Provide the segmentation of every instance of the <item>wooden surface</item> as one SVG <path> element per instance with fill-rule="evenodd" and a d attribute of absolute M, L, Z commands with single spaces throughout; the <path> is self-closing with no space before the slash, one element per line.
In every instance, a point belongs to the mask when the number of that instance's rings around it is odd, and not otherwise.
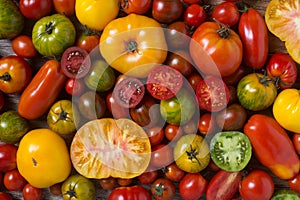
<path fill-rule="evenodd" d="M 270 48 L 270 54 L 277 52 L 284 52 L 286 51 L 283 43 L 277 38 L 271 34 L 269 34 Z M 11 40 L 0 40 L 0 57 L 2 57 L 13 54 L 11 47 Z M 4 110 L 16 109 L 18 103 L 19 95 L 6 95 L 5 98 L 6 102 Z M 245 2 L 257 9 L 258 9 L 261 14 L 264 15 L 264 11 L 269 1 L 265 0 L 259 1 L 253 1 L 247 0 Z M 275 183 L 276 190 L 284 188 L 288 188 L 287 181 L 281 180 L 273 176 Z M 32 60 L 27 60 L 31 63 L 35 71 L 39 68 L 45 59 L 41 58 L 36 58 Z M 96 199 L 100 200 L 102 199 L 106 199 L 108 192 L 101 190 L 98 186 L 96 180 L 95 183 L 97 186 L 97 195 Z M 39 120 L 33 121 L 30 122 L 32 127 L 44 127 L 46 126 L 44 118 L 40 118 Z M 45 189 L 43 193 L 43 200 L 50 199 L 56 200 L 61 199 L 61 196 L 56 197 L 49 194 L 49 189 Z M 246 170 L 250 170 L 250 169 L 259 167 L 260 168 L 264 168 L 254 159 L 252 159 Z M 214 173 L 207 169 L 200 173 L 209 180 Z M 33 22 L 26 22 L 26 27 L 24 33 L 29 35 Z M 210 0 L 212 1 L 207 0 L 208 4 L 210 4 L 212 7 L 221 1 L 219 0 Z M 15 199 L 22 199 L 19 193 L 12 193 Z M 176 200 L 181 198 L 177 195 Z M 205 200 L 205 197 L 201 198 Z"/>

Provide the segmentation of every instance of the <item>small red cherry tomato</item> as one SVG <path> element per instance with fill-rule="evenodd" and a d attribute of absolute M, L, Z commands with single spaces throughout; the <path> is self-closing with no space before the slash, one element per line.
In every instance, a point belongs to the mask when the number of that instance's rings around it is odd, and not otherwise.
<path fill-rule="evenodd" d="M 30 36 L 24 35 L 20 35 L 18 36 L 12 40 L 12 48 L 13 50 L 16 54 L 17 55 L 24 58 L 34 58 L 32 57 L 36 56 L 37 52 L 33 44 L 32 39 Z"/>
<path fill-rule="evenodd" d="M 163 140 L 165 136 L 165 132 L 163 128 L 158 126 L 153 126 L 155 127 L 150 127 L 150 128 L 146 130 L 146 132 L 149 138 L 151 145 L 152 146 L 154 146 L 160 144 Z"/>
<path fill-rule="evenodd" d="M 213 115 L 209 112 L 202 114 L 199 119 L 198 125 L 198 129 L 200 133 L 205 135 L 207 134 L 211 134 L 215 132 L 218 129 L 216 120 L 214 115 Z"/>
<path fill-rule="evenodd" d="M 4 177 L 4 185 L 7 190 L 12 191 L 21 191 L 27 183 L 27 182 L 23 176 L 19 173 L 18 169 L 15 169 L 5 172 Z"/>
<path fill-rule="evenodd" d="M 139 182 L 143 184 L 151 184 L 157 179 L 158 175 L 158 171 L 156 170 L 148 170 L 150 171 L 146 171 L 140 175 L 138 177 Z"/>
<path fill-rule="evenodd" d="M 1 144 L 0 145 L 0 172 L 3 172 L 15 169 L 17 167 L 16 160 L 17 146 L 16 146 L 12 144 L 7 144 L 3 143 Z"/>
<path fill-rule="evenodd" d="M 22 190 L 22 195 L 24 199 L 25 200 L 40 200 L 42 195 L 42 189 L 38 188 L 37 188 L 33 186 L 29 183 L 27 183 Z"/>
<path fill-rule="evenodd" d="M 53 2 L 54 8 L 57 13 L 63 14 L 69 17 L 70 16 L 74 14 L 75 12 L 75 0 L 53 0 Z"/>
<path fill-rule="evenodd" d="M 206 191 L 208 182 L 207 181 L 200 173 L 187 173 L 181 180 L 179 183 L 179 192 L 181 196 L 184 200 L 196 200 L 200 198 L 205 192 Z"/>
<path fill-rule="evenodd" d="M 226 24 L 232 27 L 233 26 L 239 21 L 240 15 L 238 8 L 234 3 L 230 2 L 222 2 L 215 7 L 212 12 L 212 18 L 220 22 L 221 23 Z"/>
<path fill-rule="evenodd" d="M 198 4 L 190 4 L 186 9 L 184 13 L 184 20 L 187 25 L 191 27 L 197 27 L 205 21 L 206 17 L 206 12 L 202 6 Z"/>
<path fill-rule="evenodd" d="M 65 86 L 65 90 L 69 95 L 74 96 L 81 96 L 79 95 L 83 94 L 84 90 L 85 90 L 85 86 L 84 82 L 80 79 L 72 78 L 68 78 L 68 80 L 66 82 Z"/>
<path fill-rule="evenodd" d="M 292 139 L 293 144 L 297 153 L 300 154 L 300 133 L 294 133 Z"/>
<path fill-rule="evenodd" d="M 95 34 L 87 34 L 84 33 L 80 34 L 80 35 L 76 41 L 76 46 L 77 46 L 85 50 L 89 53 L 95 48 L 99 45 L 99 36 Z"/>
<path fill-rule="evenodd" d="M 155 200 L 173 200 L 175 195 L 176 189 L 176 188 L 173 182 L 166 178 L 159 178 L 151 185 L 151 189 L 150 190 Z"/>
<path fill-rule="evenodd" d="M 288 184 L 291 189 L 298 193 L 300 193 L 300 174 L 298 174 L 293 178 L 288 180 Z"/>
<path fill-rule="evenodd" d="M 20 12 L 27 18 L 33 20 L 37 20 L 45 16 L 49 15 L 52 11 L 53 5 L 53 1 L 51 0 L 20 0 L 19 4 Z"/>
<path fill-rule="evenodd" d="M 185 171 L 184 171 L 177 166 L 176 163 L 173 162 L 164 169 L 164 175 L 170 180 L 176 182 L 180 181 L 184 176 L 186 174 Z"/>
<path fill-rule="evenodd" d="M 176 141 L 183 135 L 183 131 L 181 127 L 182 126 L 170 124 L 168 124 L 166 125 L 164 130 L 166 139 L 170 141 Z"/>
<path fill-rule="evenodd" d="M 168 165 L 174 161 L 173 158 L 173 150 L 169 145 L 163 144 L 159 144 L 152 148 L 151 160 L 150 163 L 152 166 L 160 168 L 168 166 Z"/>

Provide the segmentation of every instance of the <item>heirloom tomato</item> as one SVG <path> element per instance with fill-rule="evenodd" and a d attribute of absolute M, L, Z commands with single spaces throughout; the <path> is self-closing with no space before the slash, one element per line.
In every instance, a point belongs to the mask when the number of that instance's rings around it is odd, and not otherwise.
<path fill-rule="evenodd" d="M 27 119 L 31 120 L 36 119 L 40 117 L 47 112 L 58 96 L 64 85 L 67 78 L 62 72 L 60 63 L 56 60 L 50 59 L 45 62 L 38 71 L 33 78 L 21 95 L 18 106 L 18 111 L 21 116 Z"/>
<path fill-rule="evenodd" d="M 102 31 L 107 24 L 112 20 L 117 17 L 119 10 L 119 0 L 96 0 L 98 1 L 92 0 L 76 0 L 75 5 L 75 12 L 76 16 L 81 24 L 86 26 L 91 29 L 97 30 L 98 31 Z"/>
<path fill-rule="evenodd" d="M 121 0 L 120 3 L 120 5 L 123 11 L 128 14 L 134 13 L 137 14 L 142 14 L 140 15 L 147 13 L 150 9 L 152 5 L 152 0 Z"/>
<path fill-rule="evenodd" d="M 279 124 L 284 128 L 289 131 L 295 132 L 296 133 L 300 133 L 300 125 L 298 122 L 298 120 L 300 116 L 300 92 L 298 89 L 294 88 L 289 88 L 281 91 L 276 98 L 273 105 L 273 113 L 274 117 Z"/>
<path fill-rule="evenodd" d="M 63 14 L 70 17 L 71 16 L 75 13 L 75 0 L 53 0 L 53 4 L 54 8 L 57 13 Z"/>
<path fill-rule="evenodd" d="M 205 194 L 207 187 L 208 183 L 206 179 L 199 173 L 188 173 L 180 180 L 179 185 L 179 192 L 181 197 L 185 200 L 198 200 L 201 196 Z"/>
<path fill-rule="evenodd" d="M 135 186 L 127 187 L 118 187 L 112 190 L 108 197 L 108 200 L 124 199 L 125 200 L 150 200 L 152 199 L 150 194 L 143 186 L 137 185 L 133 185 Z"/>
<path fill-rule="evenodd" d="M 252 8 L 248 8 L 245 12 L 242 13 L 239 21 L 238 28 L 240 37 L 242 41 L 243 47 L 243 52 L 245 65 L 251 68 L 256 69 L 261 69 L 264 65 L 267 59 L 269 47 L 268 40 L 268 30 L 265 22 L 263 17 L 256 9 Z"/>
<path fill-rule="evenodd" d="M 243 107 L 249 110 L 255 111 L 259 111 L 264 110 L 271 106 L 273 103 L 277 95 L 277 89 L 274 83 L 271 78 L 267 76 L 260 73 L 250 73 L 242 78 L 239 82 L 237 86 L 237 96 L 240 103 Z"/>
<path fill-rule="evenodd" d="M 21 139 L 17 152 L 17 167 L 23 177 L 33 186 L 39 188 L 46 188 L 56 183 L 64 181 L 69 175 L 71 171 L 71 163 L 69 155 L 69 151 L 64 139 L 56 133 L 46 128 L 41 128 L 37 129 L 34 129 L 29 132 Z"/>
<path fill-rule="evenodd" d="M 155 200 L 173 200 L 175 196 L 176 188 L 173 182 L 166 178 L 159 178 L 152 183 L 151 188 L 151 193 Z"/>
<path fill-rule="evenodd" d="M 31 79 L 32 75 L 32 70 L 30 64 L 21 57 L 12 55 L 4 57 L 3 56 L 0 60 L 0 90 L 5 93 L 9 94 L 18 93 L 24 90 L 25 87 L 27 86 Z"/>
<path fill-rule="evenodd" d="M 0 146 L 0 173 L 11 170 L 15 169 L 17 166 L 16 160 L 17 146 L 13 145 L 14 144 L 9 144 L 1 143 Z"/>
<path fill-rule="evenodd" d="M 152 17 L 156 20 L 161 23 L 168 24 L 180 18 L 183 12 L 183 5 L 181 1 L 179 0 L 153 0 L 152 7 Z"/>
<path fill-rule="evenodd" d="M 46 16 L 40 19 L 34 24 L 32 32 L 32 39 L 34 46 L 39 53 L 44 56 L 54 57 L 55 56 L 59 56 L 63 53 L 65 49 L 71 46 L 75 43 L 76 36 L 76 32 L 75 27 L 71 20 L 63 14 L 54 14 L 52 15 Z"/>
<path fill-rule="evenodd" d="M 299 45 L 298 41 L 300 40 L 299 19 L 299 11 L 300 5 L 299 1 L 285 1 L 275 0 L 269 2 L 266 9 L 265 14 L 265 21 L 269 31 L 276 36 L 285 43 L 285 48 L 286 46 L 287 51 L 294 60 L 298 63 L 300 63 L 300 52 Z"/>
<path fill-rule="evenodd" d="M 242 61 L 243 53 L 243 49 L 241 40 L 238 34 L 229 28 L 229 26 L 227 25 L 215 22 L 204 22 L 196 29 L 192 36 L 192 40 L 190 42 L 190 53 L 193 60 L 200 71 L 206 75 L 227 76 L 233 74 L 237 70 L 240 65 Z"/>
<path fill-rule="evenodd" d="M 72 141 L 70 149 L 70 155 L 74 168 L 81 174 L 89 178 L 96 178 L 98 179 L 110 177 L 127 178 L 133 178 L 143 173 L 147 169 L 151 156 L 151 145 L 147 135 L 141 126 L 129 119 L 123 118 L 119 119 L 107 118 L 98 119 L 92 120 L 84 124 L 76 133 Z"/>
<path fill-rule="evenodd" d="M 40 200 L 42 196 L 42 189 L 38 188 L 37 188 L 33 186 L 29 183 L 28 183 L 23 187 L 22 191 L 22 195 L 24 199 L 25 200 Z"/>
<path fill-rule="evenodd" d="M 23 188 L 27 183 L 27 182 L 23 176 L 20 173 L 18 169 L 14 169 L 12 170 L 6 171 L 3 178 L 3 183 L 6 189 L 10 191 L 19 191 L 23 189 Z"/>
<path fill-rule="evenodd" d="M 155 20 L 146 16 L 130 14 L 124 17 L 118 18 L 110 22 L 104 29 L 100 39 L 100 52 L 109 65 L 118 71 L 129 76 L 142 77 L 146 77 L 153 67 L 164 62 L 167 56 L 167 44 L 165 39 L 164 32 L 160 24 Z M 155 34 L 155 40 L 152 38 Z"/>
<path fill-rule="evenodd" d="M 17 55 L 24 58 L 33 58 L 37 53 L 37 52 L 33 44 L 32 39 L 30 36 L 24 35 L 20 35 L 16 37 L 12 40 L 12 48 L 13 50 L 16 54 Z"/>
<path fill-rule="evenodd" d="M 52 12 L 53 5 L 53 1 L 51 0 L 20 0 L 19 5 L 20 10 L 23 15 L 27 18 L 33 20 L 37 20 L 48 15 Z"/>
<path fill-rule="evenodd" d="M 249 138 L 251 142 L 254 153 L 259 162 L 270 170 L 273 174 L 282 179 L 290 179 L 294 177 L 299 171 L 300 164 L 299 159 L 292 142 L 288 134 L 273 117 L 263 114 L 254 114 L 249 118 L 244 127 L 244 132 Z"/>

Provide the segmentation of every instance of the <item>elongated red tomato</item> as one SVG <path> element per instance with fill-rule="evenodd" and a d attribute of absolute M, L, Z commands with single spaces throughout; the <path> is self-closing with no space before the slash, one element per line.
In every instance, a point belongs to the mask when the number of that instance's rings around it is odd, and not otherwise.
<path fill-rule="evenodd" d="M 292 142 L 287 133 L 279 124 L 275 119 L 271 117 L 264 114 L 254 114 L 248 120 L 244 127 L 244 132 L 249 138 L 251 142 L 253 149 L 254 153 L 259 161 L 266 167 L 271 170 L 273 174 L 282 179 L 290 179 L 297 175 L 299 171 L 300 164 L 299 159 Z"/>
<path fill-rule="evenodd" d="M 64 86 L 65 82 L 67 78 L 62 71 L 60 63 L 57 61 L 52 59 L 47 61 L 46 61 L 33 78 L 29 84 L 25 89 L 21 95 L 18 106 L 18 111 L 21 116 L 29 120 L 33 120 L 38 118 L 45 114 L 58 96 L 61 90 Z"/>
<path fill-rule="evenodd" d="M 268 30 L 265 22 L 262 16 L 255 8 L 250 8 L 246 10 L 248 11 L 243 12 L 240 19 L 238 26 L 239 34 L 241 38 L 243 45 L 243 51 L 244 59 L 246 66 L 250 67 L 254 69 L 259 69 L 263 67 L 267 59 L 268 53 Z"/>

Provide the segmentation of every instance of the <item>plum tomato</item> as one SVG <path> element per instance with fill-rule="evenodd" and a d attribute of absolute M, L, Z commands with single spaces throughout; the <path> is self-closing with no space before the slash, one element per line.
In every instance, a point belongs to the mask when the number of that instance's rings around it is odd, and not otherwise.
<path fill-rule="evenodd" d="M 163 170 L 165 177 L 172 181 L 177 182 L 181 180 L 184 176 L 186 174 L 184 170 L 180 169 L 174 161 L 173 163 L 172 163 L 164 168 Z"/>
<path fill-rule="evenodd" d="M 180 0 L 171 0 L 173 1 L 167 0 L 153 0 L 152 7 L 152 17 L 156 20 L 161 23 L 168 24 L 175 21 L 180 18 L 183 12 L 183 5 Z"/>
<path fill-rule="evenodd" d="M 290 188 L 294 191 L 298 193 L 300 193 L 300 174 L 298 174 L 293 178 L 288 180 L 288 184 Z"/>
<path fill-rule="evenodd" d="M 169 66 L 165 65 L 162 65 L 158 66 L 149 72 L 146 84 L 147 91 L 155 98 L 160 100 L 164 100 L 169 99 L 173 97 L 179 92 L 182 87 L 183 83 L 183 76 L 180 72 L 173 68 Z"/>
<path fill-rule="evenodd" d="M 146 130 L 146 132 L 149 138 L 151 145 L 152 146 L 154 146 L 160 144 L 163 140 L 165 135 L 164 130 L 163 128 L 158 126 L 153 126 L 155 127 L 152 127 Z"/>
<path fill-rule="evenodd" d="M 158 170 L 148 170 L 146 171 L 137 177 L 140 183 L 145 184 L 151 184 L 157 179 L 158 175 Z"/>
<path fill-rule="evenodd" d="M 269 173 L 268 174 L 265 170 L 259 169 L 254 169 L 248 173 L 241 181 L 239 187 L 239 192 L 241 196 L 244 200 L 251 200 L 255 199 L 258 200 L 271 199 L 272 196 L 274 192 L 274 182 L 272 178 Z"/>
<path fill-rule="evenodd" d="M 198 83 L 196 90 L 196 95 L 200 109 L 206 110 L 210 112 L 217 112 L 226 108 L 230 98 L 230 93 L 228 88 L 224 81 L 220 78 L 216 76 L 207 75 L 203 80 Z"/>
<path fill-rule="evenodd" d="M 188 49 L 188 45 L 190 40 L 190 32 L 186 24 L 182 21 L 176 21 L 170 24 L 169 24 L 165 30 L 165 36 L 168 46 L 170 52 L 172 52 L 179 49 Z"/>
<path fill-rule="evenodd" d="M 106 102 L 107 108 L 110 113 L 115 119 L 122 118 L 127 118 L 129 115 L 129 111 L 128 109 L 123 107 L 118 104 L 115 98 L 112 94 L 112 92 L 109 92 L 106 96 Z"/>
<path fill-rule="evenodd" d="M 21 175 L 17 168 L 9 171 L 7 171 L 5 172 L 3 182 L 6 189 L 10 191 L 21 191 L 27 183 L 26 179 Z"/>
<path fill-rule="evenodd" d="M 87 51 L 81 48 L 76 46 L 73 46 L 68 48 L 63 52 L 61 60 L 61 67 L 63 72 L 67 77 L 72 78 L 81 78 L 88 74 L 89 71 L 91 67 L 91 60 L 89 55 Z"/>
<path fill-rule="evenodd" d="M 208 183 L 206 179 L 199 173 L 188 173 L 180 180 L 179 185 L 179 192 L 181 196 L 184 200 L 198 200 L 205 192 L 207 188 Z"/>
<path fill-rule="evenodd" d="M 206 20 L 206 12 L 202 6 L 198 4 L 191 4 L 185 9 L 184 14 L 184 21 L 188 26 L 193 27 L 197 27 L 201 24 Z"/>
<path fill-rule="evenodd" d="M 240 14 L 238 8 L 234 3 L 225 1 L 215 6 L 212 12 L 212 18 L 218 21 L 223 24 L 226 24 L 232 27 L 232 26 L 236 25 L 239 20 L 240 16 Z"/>
<path fill-rule="evenodd" d="M 85 90 L 85 85 L 83 81 L 81 80 L 83 79 L 69 78 L 66 82 L 65 86 L 65 90 L 67 93 L 68 94 L 72 96 L 80 96 Z"/>
<path fill-rule="evenodd" d="M 170 124 L 167 124 L 164 129 L 165 134 L 165 138 L 169 141 L 176 141 L 183 135 L 183 131 L 181 127 L 182 126 Z"/>
<path fill-rule="evenodd" d="M 201 115 L 200 116 L 198 123 L 198 129 L 200 133 L 204 135 L 211 134 L 215 133 L 219 128 L 217 124 L 216 118 L 214 117 L 216 116 L 209 112 L 208 112 Z"/>
<path fill-rule="evenodd" d="M 12 144 L 7 144 L 3 143 L 1 144 L 0 145 L 0 172 L 3 172 L 15 169 L 17 166 L 16 160 L 17 146 L 16 146 Z"/>
<path fill-rule="evenodd" d="M 37 55 L 37 52 L 33 44 L 32 39 L 30 36 L 24 35 L 20 35 L 16 37 L 12 40 L 11 46 L 12 45 L 13 50 L 16 54 L 17 55 L 24 58 L 32 58 Z"/>
<path fill-rule="evenodd" d="M 292 141 L 294 146 L 297 153 L 300 154 L 300 133 L 294 133 L 292 137 Z"/>
<path fill-rule="evenodd" d="M 28 183 L 23 187 L 22 191 L 22 195 L 24 200 L 40 200 L 42 196 L 42 190 L 41 188 L 37 188 L 33 186 L 29 183 Z"/>
<path fill-rule="evenodd" d="M 12 196 L 8 193 L 6 192 L 0 192 L 0 199 L 3 200 L 13 200 Z"/>
<path fill-rule="evenodd" d="M 165 62 L 166 65 L 171 67 L 179 71 L 182 75 L 186 77 L 192 73 L 193 69 L 192 60 L 188 52 L 183 50 L 177 50 L 173 52 L 171 52 L 169 53 Z"/>
<path fill-rule="evenodd" d="M 173 150 L 171 146 L 164 144 L 160 144 L 153 147 L 152 146 L 152 151 L 150 165 L 157 168 L 162 168 L 167 166 L 174 161 L 173 158 Z"/>
<path fill-rule="evenodd" d="M 173 182 L 166 178 L 159 178 L 153 182 L 150 189 L 151 193 L 155 200 L 173 200 L 175 196 L 176 188 Z"/>
<path fill-rule="evenodd" d="M 252 156 L 252 148 L 251 143 L 248 137 L 244 133 L 237 131 L 222 131 L 224 132 L 219 132 L 215 134 L 212 138 L 210 142 L 210 148 L 211 158 L 215 163 L 219 167 L 224 170 L 232 172 L 239 171 L 245 168 L 249 162 Z"/>
<path fill-rule="evenodd" d="M 27 18 L 32 20 L 36 20 L 41 19 L 41 18 L 50 14 L 51 14 L 53 6 L 53 1 L 51 0 L 20 0 L 19 4 L 19 8 L 22 14 Z"/>
<path fill-rule="evenodd" d="M 121 0 L 120 3 L 120 5 L 122 9 L 125 13 L 129 14 L 133 13 L 142 15 L 148 12 L 150 9 L 152 5 L 152 0 Z"/>
<path fill-rule="evenodd" d="M 125 108 L 133 108 L 139 104 L 142 100 L 144 96 L 145 92 L 145 88 L 143 83 L 138 78 L 132 77 L 123 77 L 125 78 L 120 81 L 116 83 L 112 94 L 116 100 L 117 103 L 121 106 Z"/>

